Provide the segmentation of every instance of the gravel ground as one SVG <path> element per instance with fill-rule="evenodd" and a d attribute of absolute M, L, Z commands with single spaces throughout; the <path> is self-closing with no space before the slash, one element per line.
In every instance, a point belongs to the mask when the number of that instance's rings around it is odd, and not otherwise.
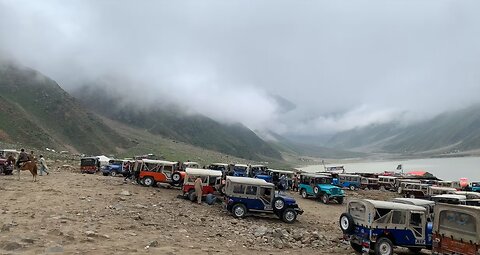
<path fill-rule="evenodd" d="M 295 193 L 289 193 L 294 196 L 305 213 L 293 224 L 286 224 L 275 218 L 267 216 L 253 216 L 238 220 L 229 215 L 223 208 L 221 203 L 214 205 L 198 205 L 177 197 L 182 193 L 177 188 L 149 188 L 123 182 L 123 178 L 97 175 L 84 175 L 76 173 L 77 169 L 66 166 L 58 167 L 54 165 L 55 170 L 49 176 L 39 176 L 39 182 L 32 183 L 30 173 L 22 172 L 20 182 L 13 176 L 0 176 L 0 254 L 126 254 L 141 253 L 164 254 L 296 254 L 300 252 L 310 254 L 354 254 L 350 247 L 341 240 L 342 235 L 338 225 L 338 218 L 344 210 L 344 205 L 325 205 L 311 199 L 303 199 Z M 395 193 L 375 191 L 360 191 L 347 193 L 349 197 L 366 197 L 378 199 L 390 199 Z"/>

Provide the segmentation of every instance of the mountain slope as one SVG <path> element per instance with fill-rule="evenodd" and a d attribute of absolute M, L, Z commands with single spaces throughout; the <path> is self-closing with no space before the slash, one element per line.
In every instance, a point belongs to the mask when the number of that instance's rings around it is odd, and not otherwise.
<path fill-rule="evenodd" d="M 105 152 L 114 152 L 117 148 L 129 146 L 129 142 L 107 126 L 97 117 L 80 106 L 75 99 L 67 93 L 54 81 L 34 70 L 10 64 L 1 63 L 0 68 L 0 138 L 12 142 L 16 142 L 39 148 L 49 147 L 90 154 Z"/>
<path fill-rule="evenodd" d="M 371 151 L 398 153 L 415 153 L 431 151 L 449 152 L 454 151 L 466 151 L 480 149 L 480 105 L 475 105 L 464 109 L 441 114 L 429 120 L 424 121 L 407 126 L 401 126 L 400 123 L 391 123 L 379 125 L 373 125 L 344 132 L 337 134 L 328 141 L 327 145 L 337 148 L 361 150 L 367 148 Z"/>
<path fill-rule="evenodd" d="M 126 103 L 122 96 L 110 90 L 107 92 L 105 88 L 88 86 L 73 92 L 84 104 L 94 111 L 99 113 L 107 117 L 128 125 L 138 128 L 144 129 L 152 133 L 208 149 L 251 160 L 256 160 L 281 159 L 281 154 L 267 143 L 261 139 L 252 131 L 240 124 L 227 125 L 219 123 L 211 119 L 201 115 L 188 115 L 173 107 L 166 107 L 159 105 L 147 108 L 130 103 Z"/>

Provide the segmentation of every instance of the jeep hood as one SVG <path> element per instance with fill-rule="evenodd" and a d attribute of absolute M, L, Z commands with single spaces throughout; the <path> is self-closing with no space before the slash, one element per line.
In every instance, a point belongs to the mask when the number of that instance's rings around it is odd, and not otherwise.
<path fill-rule="evenodd" d="M 334 189 L 335 188 L 340 188 L 331 184 L 317 184 L 318 187 L 324 190 Z"/>
<path fill-rule="evenodd" d="M 284 195 L 275 195 L 278 197 L 284 198 L 282 199 L 284 200 L 286 204 L 296 204 L 296 200 L 294 198 Z"/>

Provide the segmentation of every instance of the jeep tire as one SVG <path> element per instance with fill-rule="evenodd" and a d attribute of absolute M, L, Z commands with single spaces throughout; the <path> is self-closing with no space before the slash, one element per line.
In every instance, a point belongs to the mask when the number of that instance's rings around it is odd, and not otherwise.
<path fill-rule="evenodd" d="M 238 218 L 242 218 L 246 216 L 247 211 L 246 207 L 242 204 L 236 204 L 232 207 L 231 211 L 234 217 Z"/>
<path fill-rule="evenodd" d="M 194 190 L 193 189 L 189 191 L 188 194 L 188 198 L 191 202 L 195 202 L 197 200 L 197 196 Z"/>
<path fill-rule="evenodd" d="M 423 248 L 417 247 L 412 247 L 408 248 L 410 252 L 415 254 L 419 254 L 422 249 Z"/>
<path fill-rule="evenodd" d="M 376 241 L 374 252 L 375 250 L 375 255 L 393 255 L 394 249 L 393 243 L 389 239 L 385 237 L 381 237 Z"/>
<path fill-rule="evenodd" d="M 116 177 L 117 175 L 116 171 L 111 171 L 110 174 L 112 177 Z"/>
<path fill-rule="evenodd" d="M 355 191 L 356 189 L 357 188 L 353 185 L 350 185 L 349 188 L 351 191 Z"/>
<path fill-rule="evenodd" d="M 363 253 L 363 249 L 362 245 L 355 243 L 351 241 L 350 240 L 350 244 L 353 250 L 358 253 L 361 254 Z"/>
<path fill-rule="evenodd" d="M 339 224 L 341 229 L 344 234 L 349 234 L 353 233 L 355 227 L 354 226 L 354 222 L 353 218 L 350 214 L 346 213 L 342 213 L 339 220 Z"/>
<path fill-rule="evenodd" d="M 294 209 L 290 208 L 288 208 L 284 210 L 281 217 L 283 221 L 290 224 L 294 223 L 297 217 L 297 213 Z"/>
<path fill-rule="evenodd" d="M 272 202 L 273 207 L 274 211 L 280 211 L 284 210 L 285 206 L 285 201 L 280 197 L 276 197 L 278 198 L 274 198 Z"/>
<path fill-rule="evenodd" d="M 323 194 L 322 193 L 321 198 L 322 203 L 327 204 L 328 204 L 329 200 L 329 198 L 327 194 Z"/>
<path fill-rule="evenodd" d="M 306 199 L 307 197 L 308 199 L 308 195 L 306 190 L 305 189 L 301 189 L 301 193 L 300 191 L 302 198 Z"/>
<path fill-rule="evenodd" d="M 155 182 L 153 178 L 151 177 L 146 177 L 142 179 L 143 184 L 146 186 L 150 186 L 150 187 L 154 186 Z"/>
<path fill-rule="evenodd" d="M 340 197 L 336 198 L 336 200 L 338 203 L 339 204 L 343 204 L 344 200 L 344 197 Z"/>
<path fill-rule="evenodd" d="M 317 198 L 319 194 L 319 187 L 317 186 L 316 185 L 313 189 L 313 193 L 314 193 Z"/>

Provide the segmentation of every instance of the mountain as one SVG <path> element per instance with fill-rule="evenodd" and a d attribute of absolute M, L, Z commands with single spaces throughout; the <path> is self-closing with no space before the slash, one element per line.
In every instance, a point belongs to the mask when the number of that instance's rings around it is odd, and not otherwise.
<path fill-rule="evenodd" d="M 405 126 L 400 123 L 390 123 L 378 125 L 372 125 L 367 127 L 354 129 L 337 134 L 328 141 L 326 145 L 335 148 L 394 153 L 446 152 L 465 151 L 480 149 L 480 105 L 474 105 L 467 108 L 441 114 L 431 119 Z"/>
<path fill-rule="evenodd" d="M 188 143 L 196 146 L 251 160 L 264 160 L 273 159 L 277 160 L 282 159 L 281 153 L 260 138 L 251 130 L 239 123 L 230 125 L 220 123 L 202 115 L 196 114 L 186 114 L 176 106 L 165 106 L 160 103 L 156 105 L 147 107 L 132 103 L 128 103 L 123 94 L 117 93 L 116 91 L 107 89 L 103 86 L 95 86 L 93 85 L 80 88 L 72 93 L 86 106 L 91 110 L 96 112 L 106 117 L 130 126 L 146 130 L 150 133 L 160 135 L 164 137 Z"/>
<path fill-rule="evenodd" d="M 103 121 L 80 105 L 77 101 L 60 87 L 56 82 L 34 70 L 9 63 L 0 63 L 0 140 L 12 143 L 18 143 L 39 148 L 51 147 L 60 150 L 90 154 L 113 152 L 121 148 L 128 147 L 131 143 L 102 122 Z"/>
<path fill-rule="evenodd" d="M 339 149 L 323 147 L 312 143 L 306 143 L 282 136 L 273 132 L 262 132 L 261 136 L 271 144 L 278 150 L 288 154 L 300 156 L 319 158 L 338 159 L 363 157 L 367 155 L 366 153 L 356 152 Z"/>

